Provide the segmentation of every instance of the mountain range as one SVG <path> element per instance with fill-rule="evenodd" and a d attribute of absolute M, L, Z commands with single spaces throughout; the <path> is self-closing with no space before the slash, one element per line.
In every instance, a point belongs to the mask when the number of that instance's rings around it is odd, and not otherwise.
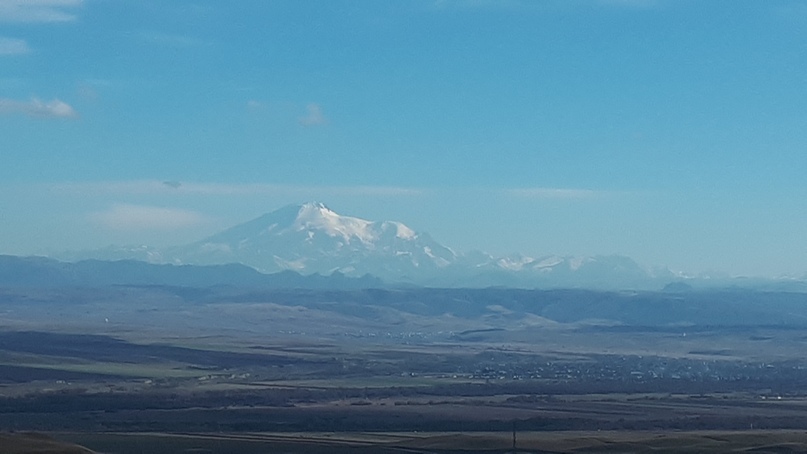
<path fill-rule="evenodd" d="M 533 288 L 564 287 L 611 289 L 659 289 L 672 282 L 679 281 L 684 278 L 666 269 L 649 270 L 624 256 L 602 256 L 586 257 L 548 256 L 535 258 L 519 255 L 498 258 L 482 252 L 459 253 L 437 242 L 426 233 L 416 231 L 402 223 L 391 221 L 371 221 L 355 217 L 340 215 L 318 201 L 287 206 L 193 243 L 161 249 L 146 246 L 132 247 L 111 247 L 90 251 L 57 255 L 61 260 L 139 260 L 154 264 L 201 265 L 244 264 L 266 274 L 292 270 L 302 275 L 338 273 L 348 277 L 374 276 L 393 284 L 402 283 L 427 286 L 460 287 L 500 286 Z"/>

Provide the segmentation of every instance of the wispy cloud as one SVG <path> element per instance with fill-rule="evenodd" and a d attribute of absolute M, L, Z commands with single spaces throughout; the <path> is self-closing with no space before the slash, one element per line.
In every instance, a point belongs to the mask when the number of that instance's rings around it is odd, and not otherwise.
<path fill-rule="evenodd" d="M 352 186 L 313 186 L 262 184 L 236 184 L 184 182 L 172 180 L 167 181 L 151 180 L 136 180 L 134 181 L 87 182 L 55 184 L 47 185 L 48 190 L 59 193 L 69 193 L 86 196 L 111 194 L 124 195 L 151 195 L 224 196 L 294 196 L 299 197 L 326 194 L 345 196 L 415 196 L 425 194 L 423 189 L 389 186 L 356 185 Z"/>
<path fill-rule="evenodd" d="M 206 44 L 206 42 L 200 39 L 186 35 L 169 33 L 157 31 L 150 31 L 149 30 L 140 32 L 139 36 L 147 42 L 155 45 L 179 48 L 187 48 L 199 46 Z"/>
<path fill-rule="evenodd" d="M 414 187 L 362 185 L 342 186 L 320 185 L 287 185 L 283 184 L 186 182 L 177 180 L 129 180 L 131 181 L 77 182 L 45 185 L 49 191 L 64 194 L 74 194 L 82 196 L 108 195 L 131 196 L 171 195 L 180 196 L 259 196 L 320 197 L 324 194 L 336 196 L 376 196 L 380 197 L 397 196 L 411 197 L 432 195 L 443 190 Z M 504 196 L 537 199 L 593 199 L 618 193 L 608 191 L 574 188 L 531 187 L 529 188 L 504 188 L 493 191 Z M 476 195 L 482 190 L 477 188 L 451 189 L 452 194 L 465 194 Z M 483 192 L 490 193 L 488 188 Z"/>
<path fill-rule="evenodd" d="M 498 10 L 520 8 L 529 3 L 519 0 L 435 0 L 431 7 L 436 9 L 449 10 L 485 10 L 496 9 Z"/>
<path fill-rule="evenodd" d="M 664 0 L 555 0 L 541 1 L 519 0 L 435 0 L 429 4 L 429 10 L 438 11 L 475 11 L 482 12 L 493 11 L 516 12 L 554 10 L 560 8 L 576 8 L 597 6 L 648 9 L 658 7 Z"/>
<path fill-rule="evenodd" d="M 659 4 L 660 0 L 599 0 L 599 3 L 606 6 L 611 6 L 633 8 L 645 9 L 654 8 L 660 5 Z"/>
<path fill-rule="evenodd" d="M 22 101 L 0 98 L 0 115 L 21 114 L 32 117 L 43 118 L 75 118 L 79 115 L 70 105 L 58 99 L 54 99 L 46 102 L 33 97 L 30 101 Z"/>
<path fill-rule="evenodd" d="M 84 0 L 0 0 L 0 22 L 68 22 L 76 19 L 75 8 L 82 6 Z"/>
<path fill-rule="evenodd" d="M 322 125 L 327 123 L 327 118 L 323 115 L 322 109 L 320 105 L 315 103 L 311 103 L 306 106 L 306 115 L 299 118 L 299 123 L 304 126 L 313 126 Z"/>
<path fill-rule="evenodd" d="M 77 87 L 76 93 L 82 98 L 89 101 L 96 101 L 100 98 L 98 91 L 91 85 L 87 83 L 79 83 Z"/>
<path fill-rule="evenodd" d="M 6 38 L 0 37 L 0 55 L 19 55 L 26 54 L 31 52 L 30 48 L 25 40 L 12 38 Z"/>
<path fill-rule="evenodd" d="M 266 105 L 265 103 L 254 99 L 250 99 L 246 103 L 247 110 L 255 112 L 255 111 L 259 111 L 265 109 Z"/>
<path fill-rule="evenodd" d="M 128 204 L 116 204 L 104 211 L 90 213 L 90 220 L 110 230 L 123 230 L 127 231 L 138 230 L 177 230 L 196 226 L 209 221 L 204 215 L 193 211 L 180 209 Z"/>
<path fill-rule="evenodd" d="M 603 195 L 603 192 L 586 189 L 558 188 L 550 188 L 538 187 L 536 188 L 525 188 L 509 189 L 505 191 L 508 195 L 518 197 L 538 199 L 591 199 Z"/>

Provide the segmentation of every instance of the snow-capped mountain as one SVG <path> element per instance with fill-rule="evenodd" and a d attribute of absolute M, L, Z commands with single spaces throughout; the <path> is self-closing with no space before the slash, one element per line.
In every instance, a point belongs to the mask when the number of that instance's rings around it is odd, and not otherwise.
<path fill-rule="evenodd" d="M 399 222 L 387 221 L 375 222 L 355 217 L 340 215 L 321 203 L 312 202 L 301 205 L 290 205 L 191 244 L 163 249 L 147 247 L 111 247 L 80 253 L 60 254 L 57 258 L 73 261 L 89 258 L 103 260 L 133 259 L 154 263 L 205 265 L 241 263 L 266 273 L 290 270 L 305 274 L 330 274 L 338 272 L 355 278 L 369 274 L 391 283 L 405 282 L 421 285 L 456 287 L 504 286 L 523 287 L 584 287 L 618 289 L 623 288 L 647 289 L 660 288 L 678 277 L 666 270 L 652 274 L 627 257 L 619 256 L 572 257 L 566 256 L 548 256 L 536 258 L 519 255 L 496 257 L 477 251 L 459 254 L 432 239 L 428 234 L 416 231 Z"/>
<path fill-rule="evenodd" d="M 476 251 L 460 257 L 459 263 L 464 265 L 469 271 L 474 270 L 473 279 L 460 285 L 468 285 L 473 282 L 478 286 L 483 285 L 525 287 L 584 287 L 606 289 L 654 289 L 678 277 L 667 269 L 647 270 L 628 257 L 616 255 L 580 256 L 565 256 L 551 255 L 535 258 L 519 254 L 500 257 L 495 257 Z"/>
<path fill-rule="evenodd" d="M 292 270 L 307 274 L 315 273 L 328 274 L 336 271 L 353 276 L 368 274 L 395 280 L 415 280 L 457 263 L 457 255 L 450 249 L 434 241 L 426 234 L 416 232 L 402 223 L 389 221 L 377 222 L 338 214 L 323 204 L 314 202 L 296 206 L 287 206 L 189 245 L 167 250 L 164 255 L 182 263 L 205 264 L 239 262 L 265 272 Z"/>

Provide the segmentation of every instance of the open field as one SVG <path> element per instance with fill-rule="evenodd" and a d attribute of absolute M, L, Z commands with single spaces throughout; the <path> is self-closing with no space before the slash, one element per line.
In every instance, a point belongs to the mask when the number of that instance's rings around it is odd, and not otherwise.
<path fill-rule="evenodd" d="M 535 309 L 518 308 L 532 303 L 508 292 L 483 295 L 477 304 L 497 303 L 471 309 L 452 295 L 431 308 L 419 300 L 435 296 L 415 292 L 416 301 L 398 301 L 407 295 L 365 294 L 321 293 L 205 296 L 206 301 L 178 300 L 173 292 L 150 288 L 143 290 L 69 290 L 66 304 L 57 293 L 8 292 L 0 305 L 0 430 L 45 432 L 103 453 L 182 452 L 506 452 L 512 448 L 512 428 L 517 428 L 520 452 L 722 452 L 763 449 L 755 452 L 805 452 L 803 434 L 807 429 L 807 361 L 802 357 L 807 338 L 801 325 L 639 324 L 569 320 L 570 314 L 538 301 Z M 789 310 L 798 307 L 794 296 L 786 295 L 782 299 Z M 632 295 L 619 304 L 635 304 Z"/>

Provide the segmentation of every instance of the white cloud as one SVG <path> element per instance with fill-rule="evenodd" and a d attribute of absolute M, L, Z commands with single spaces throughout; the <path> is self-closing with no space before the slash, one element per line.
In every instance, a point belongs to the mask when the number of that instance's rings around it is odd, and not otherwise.
<path fill-rule="evenodd" d="M 8 38 L 4 38 L 0 37 L 0 55 L 19 55 L 26 54 L 32 52 L 26 41 L 21 39 Z"/>
<path fill-rule="evenodd" d="M 0 98 L 0 115 L 5 114 L 23 114 L 31 117 L 48 118 L 74 118 L 78 116 L 77 112 L 68 104 L 58 99 L 54 99 L 50 101 L 45 102 L 33 97 L 30 101 L 20 101 Z"/>
<path fill-rule="evenodd" d="M 602 194 L 601 192 L 585 189 L 553 188 L 528 188 L 510 189 L 506 191 L 509 195 L 519 197 L 539 199 L 587 199 L 594 198 Z"/>
<path fill-rule="evenodd" d="M 138 205 L 122 204 L 115 204 L 107 210 L 90 214 L 90 219 L 108 229 L 129 231 L 136 230 L 176 230 L 196 226 L 207 222 L 207 218 L 199 213 L 192 211 L 180 209 Z"/>
<path fill-rule="evenodd" d="M 84 0 L 0 0 L 0 22 L 66 22 L 75 20 L 76 16 L 73 9 L 82 6 Z"/>
<path fill-rule="evenodd" d="M 304 126 L 314 126 L 326 124 L 327 120 L 323 114 L 322 109 L 320 105 L 315 103 L 311 103 L 306 106 L 306 110 L 307 114 L 304 116 L 299 118 L 299 123 Z"/>

